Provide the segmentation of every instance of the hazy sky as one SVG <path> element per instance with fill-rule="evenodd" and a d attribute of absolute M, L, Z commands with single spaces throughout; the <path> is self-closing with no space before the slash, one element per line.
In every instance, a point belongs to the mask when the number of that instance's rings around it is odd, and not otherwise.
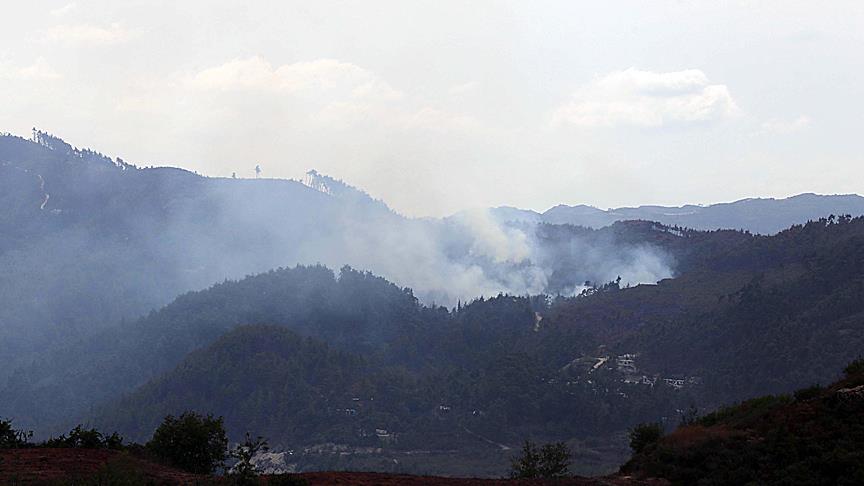
<path fill-rule="evenodd" d="M 562 1 L 373 1 L 60 0 L 5 2 L 0 15 L 0 130 L 27 136 L 32 126 L 57 134 L 76 146 L 86 146 L 140 165 L 178 165 L 209 175 L 251 177 L 258 162 L 268 177 L 301 177 L 310 167 L 355 184 L 407 215 L 443 215 L 468 207 L 507 205 L 543 210 L 558 203 L 609 206 L 723 201 L 752 196 L 785 196 L 800 192 L 843 193 L 864 191 L 864 1 L 755 1 Z"/>

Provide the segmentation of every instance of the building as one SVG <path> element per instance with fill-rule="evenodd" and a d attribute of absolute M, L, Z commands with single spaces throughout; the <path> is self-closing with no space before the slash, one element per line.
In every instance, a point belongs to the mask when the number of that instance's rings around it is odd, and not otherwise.
<path fill-rule="evenodd" d="M 664 378 L 664 383 L 667 385 L 672 387 L 676 389 L 680 389 L 684 387 L 685 383 L 685 379 L 671 378 Z"/>
<path fill-rule="evenodd" d="M 619 372 L 634 373 L 638 370 L 635 364 L 635 361 L 638 355 L 636 354 L 625 354 L 619 355 L 616 359 L 616 365 Z"/>

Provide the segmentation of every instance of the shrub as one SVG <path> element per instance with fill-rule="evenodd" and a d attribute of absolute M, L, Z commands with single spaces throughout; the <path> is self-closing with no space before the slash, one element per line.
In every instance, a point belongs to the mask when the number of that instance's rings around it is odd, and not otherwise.
<path fill-rule="evenodd" d="M 279 474 L 277 475 L 273 475 L 267 478 L 266 484 L 269 486 L 308 486 L 309 482 L 306 479 L 293 474 Z"/>
<path fill-rule="evenodd" d="M 228 441 L 225 431 L 222 417 L 216 418 L 209 414 L 205 416 L 188 410 L 176 418 L 171 415 L 166 416 L 162 423 L 157 429 L 146 447 L 153 455 L 166 464 L 197 474 L 208 474 L 213 472 L 225 462 Z"/>
<path fill-rule="evenodd" d="M 539 448 L 534 443 L 526 440 L 522 449 L 522 455 L 512 462 L 510 477 L 516 479 L 535 479 L 539 478 L 548 479 L 565 477 L 569 475 L 569 466 L 571 453 L 568 447 L 562 442 L 547 444 Z"/>
<path fill-rule="evenodd" d="M 56 438 L 51 438 L 40 444 L 39 447 L 56 448 L 113 449 L 118 450 L 123 448 L 123 438 L 115 432 L 108 436 L 104 435 L 94 428 L 89 429 L 85 429 L 79 424 L 66 435 L 62 434 Z"/>
<path fill-rule="evenodd" d="M 853 375 L 864 374 L 864 358 L 858 358 L 847 365 L 844 370 L 844 373 L 847 378 L 853 376 Z"/>
<path fill-rule="evenodd" d="M 640 453 L 647 449 L 648 447 L 657 443 L 663 435 L 663 431 L 662 426 L 658 423 L 646 423 L 638 425 L 632 429 L 629 434 L 631 450 L 635 453 Z"/>
<path fill-rule="evenodd" d="M 794 392 L 794 397 L 796 401 L 804 401 L 819 397 L 824 389 L 822 386 L 817 384 L 806 388 L 800 389 Z"/>

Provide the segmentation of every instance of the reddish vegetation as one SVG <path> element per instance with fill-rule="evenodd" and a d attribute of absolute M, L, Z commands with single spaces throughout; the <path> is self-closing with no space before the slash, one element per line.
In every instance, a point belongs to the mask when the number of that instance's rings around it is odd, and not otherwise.
<path fill-rule="evenodd" d="M 112 464 L 121 466 L 122 470 L 133 472 L 157 484 L 195 484 L 219 482 L 217 478 L 209 478 L 188 474 L 116 451 L 85 449 L 32 449 L 0 450 L 0 484 L 39 484 L 61 480 L 90 478 L 109 468 Z M 497 486 L 534 485 L 553 484 L 561 486 L 660 486 L 668 484 L 664 481 L 650 480 L 638 480 L 622 477 L 592 478 L 575 478 L 548 483 L 541 481 L 525 481 L 498 479 L 475 479 L 416 476 L 380 473 L 346 472 L 316 472 L 299 474 L 308 481 L 310 486 L 329 485 L 376 486 L 418 486 L 422 485 L 445 486 Z"/>
<path fill-rule="evenodd" d="M 138 472 L 148 479 L 160 484 L 182 484 L 195 481 L 196 476 L 132 457 L 117 451 L 88 449 L 32 448 L 30 449 L 20 449 L 0 450 L 0 484 L 35 484 L 46 482 L 79 478 L 84 479 L 95 475 L 113 463 L 123 463 L 124 468 Z"/>
<path fill-rule="evenodd" d="M 686 449 L 710 440 L 727 440 L 732 437 L 737 436 L 745 437 L 746 433 L 742 431 L 735 431 L 723 426 L 708 427 L 700 425 L 690 425 L 681 427 L 662 439 L 665 444 L 678 449 Z"/>
<path fill-rule="evenodd" d="M 633 486 L 637 485 L 652 486 L 659 486 L 669 484 L 665 481 L 645 480 L 639 481 L 626 478 L 573 478 L 565 480 L 551 481 L 510 480 L 502 479 L 475 479 L 417 476 L 375 473 L 343 472 L 322 472 L 320 473 L 306 473 L 299 475 L 309 481 L 310 486 L 336 485 L 377 486 L 399 486 L 404 485 L 415 486 L 506 486 L 525 485 L 523 486 L 551 484 L 563 486 Z"/>

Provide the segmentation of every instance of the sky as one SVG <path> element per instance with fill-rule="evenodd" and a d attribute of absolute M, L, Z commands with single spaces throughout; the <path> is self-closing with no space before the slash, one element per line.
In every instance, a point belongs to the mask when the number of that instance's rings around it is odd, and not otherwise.
<path fill-rule="evenodd" d="M 4 4 L 0 18 L 0 131 L 28 136 L 32 126 L 140 166 L 173 165 L 213 176 L 253 177 L 258 163 L 265 177 L 300 178 L 311 168 L 360 187 L 406 216 L 441 216 L 471 208 L 507 205 L 542 211 L 557 204 L 590 204 L 601 208 L 646 204 L 712 203 L 750 197 L 784 197 L 803 192 L 864 194 L 864 82 L 864 1 L 756 1 L 465 1 L 37 0 Z"/>

